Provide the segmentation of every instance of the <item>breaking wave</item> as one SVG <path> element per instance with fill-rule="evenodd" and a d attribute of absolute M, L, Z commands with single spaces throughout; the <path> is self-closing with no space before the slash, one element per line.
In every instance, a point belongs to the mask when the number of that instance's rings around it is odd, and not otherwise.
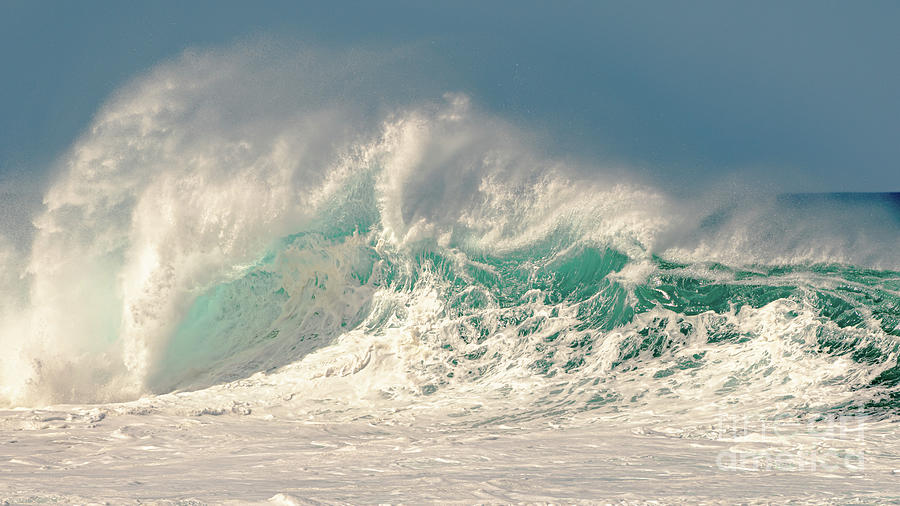
<path fill-rule="evenodd" d="M 386 63 L 365 58 L 300 58 L 289 68 L 233 52 L 192 54 L 158 68 L 126 87 L 101 110 L 90 128 L 62 159 L 59 177 L 46 193 L 25 266 L 18 270 L 13 247 L 0 243 L 4 292 L 0 399 L 11 405 L 132 400 L 142 396 L 242 384 L 289 382 L 290 395 L 333 402 L 437 403 L 494 397 L 527 408 L 528 416 L 603 409 L 635 413 L 660 410 L 709 411 L 737 405 L 768 413 L 818 414 L 833 411 L 892 412 L 900 403 L 900 226 L 897 197 L 892 195 L 759 195 L 746 191 L 670 191 L 608 169 L 546 157 L 526 131 L 480 110 L 463 94 L 446 94 L 439 101 L 391 97 L 369 107 L 369 80 L 331 87 Z"/>

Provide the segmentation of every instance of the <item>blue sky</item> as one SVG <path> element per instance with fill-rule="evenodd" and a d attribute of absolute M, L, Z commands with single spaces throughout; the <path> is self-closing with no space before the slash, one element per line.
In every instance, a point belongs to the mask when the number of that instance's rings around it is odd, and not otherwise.
<path fill-rule="evenodd" d="M 481 106 L 541 132 L 554 154 L 632 166 L 637 173 L 664 181 L 698 181 L 729 177 L 793 191 L 900 191 L 900 2 L 446 2 L 439 6 L 424 2 L 100 2 L 54 2 L 6 1 L 0 4 L 0 48 L 3 71 L 0 89 L 0 180 L 42 180 L 53 160 L 82 132 L 101 103 L 128 79 L 189 47 L 218 47 L 261 36 L 332 48 L 415 46 L 425 48 L 429 77 L 439 76 L 448 91 L 468 92 Z"/>

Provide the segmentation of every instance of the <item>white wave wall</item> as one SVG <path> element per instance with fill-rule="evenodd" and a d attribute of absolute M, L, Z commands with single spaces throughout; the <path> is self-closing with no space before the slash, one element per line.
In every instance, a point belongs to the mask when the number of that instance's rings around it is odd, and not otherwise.
<path fill-rule="evenodd" d="M 520 248 L 565 226 L 584 239 L 610 245 L 639 261 L 661 251 L 690 260 L 749 262 L 784 257 L 793 261 L 856 260 L 853 251 L 863 251 L 867 260 L 897 259 L 882 252 L 897 239 L 864 239 L 875 245 L 861 250 L 856 242 L 836 242 L 827 235 L 816 238 L 834 247 L 797 246 L 783 230 L 762 242 L 751 227 L 766 213 L 757 209 L 749 220 L 743 210 L 728 218 L 731 225 L 707 234 L 695 224 L 717 201 L 677 203 L 656 188 L 624 180 L 619 172 L 554 161 L 543 154 L 538 140 L 524 130 L 478 110 L 464 94 L 434 94 L 440 86 L 409 84 L 408 52 L 379 53 L 275 50 L 257 44 L 220 51 L 192 52 L 157 67 L 125 86 L 100 110 L 86 132 L 61 159 L 58 176 L 44 195 L 44 208 L 34 219 L 33 243 L 22 270 L 6 260 L 6 284 L 26 285 L 27 297 L 4 317 L 0 330 L 0 402 L 14 405 L 125 400 L 147 393 L 147 376 L 157 371 L 172 334 L 195 298 L 209 287 L 236 278 L 278 238 L 298 232 L 344 196 L 347 181 L 362 174 L 373 178 L 380 239 L 398 249 L 422 240 L 497 253 Z M 638 267 L 636 277 L 648 274 Z"/>
<path fill-rule="evenodd" d="M 346 178 L 361 171 L 377 171 L 378 206 L 386 239 L 398 243 L 427 236 L 448 238 L 457 223 L 483 234 L 485 243 L 531 235 L 530 229 L 548 227 L 573 211 L 567 200 L 597 200 L 552 175 L 553 168 L 525 146 L 524 134 L 507 124 L 470 111 L 467 96 L 447 95 L 440 103 L 420 101 L 418 106 L 391 106 L 389 92 L 375 100 L 370 94 L 391 89 L 390 66 L 398 61 L 397 55 L 292 53 L 289 58 L 262 56 L 258 47 L 189 54 L 161 65 L 127 85 L 100 110 L 88 130 L 61 159 L 58 177 L 45 193 L 43 210 L 34 219 L 34 238 L 26 269 L 28 307 L 3 321 L 2 336 L 5 353 L 0 366 L 2 398 L 12 404 L 132 399 L 145 391 L 145 379 L 193 298 L 205 289 L 239 274 L 279 237 L 302 230 L 321 208 L 335 199 Z M 534 201 L 518 199 L 521 190 L 533 192 Z M 607 201 L 593 207 L 611 207 L 616 203 Z"/>

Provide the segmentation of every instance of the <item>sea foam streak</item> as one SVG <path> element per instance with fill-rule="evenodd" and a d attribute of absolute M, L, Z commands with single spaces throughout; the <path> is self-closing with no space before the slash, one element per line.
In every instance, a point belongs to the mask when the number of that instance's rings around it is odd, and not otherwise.
<path fill-rule="evenodd" d="M 0 399 L 11 406 L 128 401 L 113 409 L 125 413 L 267 413 L 290 418 L 326 414 L 329 420 L 406 419 L 392 413 L 408 409 L 470 424 L 554 422 L 607 414 L 632 422 L 662 415 L 689 425 L 708 423 L 723 412 L 775 419 L 861 413 L 889 419 L 900 401 L 900 272 L 897 208 L 891 197 L 814 197 L 674 199 L 669 192 L 598 169 L 575 167 L 550 159 L 531 146 L 529 134 L 472 106 L 464 94 L 374 109 L 335 99 L 320 82 L 353 74 L 366 64 L 325 65 L 309 55 L 298 68 L 320 76 L 301 92 L 274 86 L 296 75 L 256 62 L 250 54 L 190 54 L 139 79 L 113 98 L 63 160 L 62 173 L 46 194 L 28 261 L 26 297 L 7 287 L 0 368 Z"/>

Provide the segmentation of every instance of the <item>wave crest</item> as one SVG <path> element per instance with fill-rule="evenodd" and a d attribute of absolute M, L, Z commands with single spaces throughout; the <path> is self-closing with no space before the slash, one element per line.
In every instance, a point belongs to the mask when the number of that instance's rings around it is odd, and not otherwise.
<path fill-rule="evenodd" d="M 328 87 L 354 75 L 377 75 L 378 60 L 301 57 L 286 70 L 247 53 L 191 54 L 158 68 L 125 88 L 100 111 L 90 130 L 67 153 L 59 178 L 47 192 L 28 262 L 29 295 L 23 310 L 3 323 L 4 346 L 17 351 L 0 362 L 0 395 L 11 404 L 124 400 L 146 393 L 205 387 L 287 367 L 305 367 L 307 381 L 356 374 L 355 395 L 422 396 L 454 388 L 531 392 L 534 402 L 585 407 L 641 405 L 643 398 L 690 395 L 687 376 L 714 383 L 724 361 L 747 363 L 744 375 L 715 391 L 723 398 L 742 385 L 742 399 L 798 394 L 755 372 L 766 359 L 782 379 L 801 370 L 811 378 L 804 385 L 827 390 L 838 377 L 846 378 L 832 399 L 853 391 L 886 392 L 896 387 L 897 273 L 859 270 L 852 262 L 890 267 L 897 236 L 891 208 L 872 201 L 852 208 L 850 216 L 826 229 L 820 210 L 846 215 L 848 208 L 825 203 L 814 211 L 793 202 L 690 202 L 600 169 L 591 169 L 543 157 L 529 133 L 476 108 L 464 94 L 446 94 L 442 101 L 373 107 L 358 88 L 378 80 Z M 771 358 L 777 347 L 804 360 Z M 847 236 L 853 226 L 869 232 Z M 631 378 L 640 389 L 616 379 Z M 298 88 L 283 87 L 295 77 Z"/>

